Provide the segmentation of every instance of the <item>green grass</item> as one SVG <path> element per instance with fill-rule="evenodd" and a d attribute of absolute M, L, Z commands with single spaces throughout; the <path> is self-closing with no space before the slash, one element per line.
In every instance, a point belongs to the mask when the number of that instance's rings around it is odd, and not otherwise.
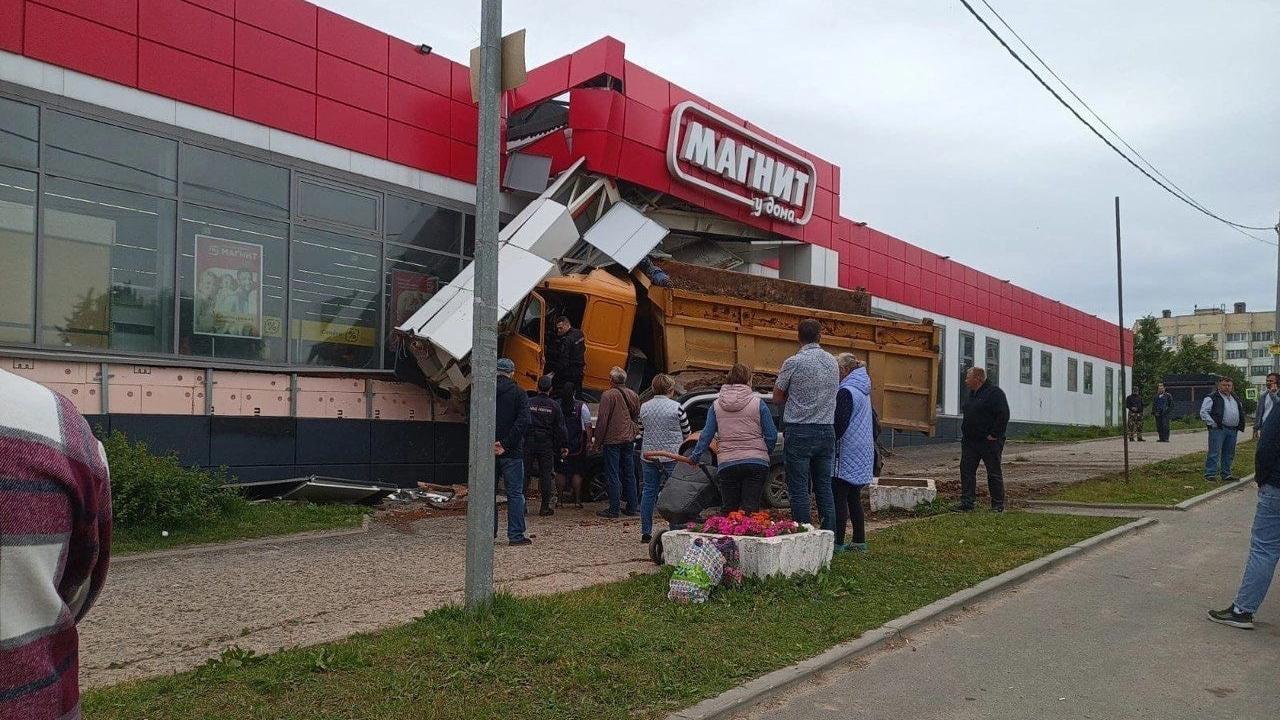
<path fill-rule="evenodd" d="M 1075 441 L 1122 436 L 1125 430 L 1123 423 L 1109 427 L 1099 426 L 1051 426 L 1035 429 L 1015 439 L 1019 440 L 1047 442 L 1060 441 Z M 1198 418 L 1190 417 L 1171 421 L 1171 430 L 1203 430 L 1204 425 Z M 1144 433 L 1155 433 L 1155 418 L 1147 414 L 1144 419 Z"/>
<path fill-rule="evenodd" d="M 1221 482 L 1209 482 L 1204 479 L 1203 474 L 1206 451 L 1181 456 L 1145 466 L 1131 468 L 1130 481 L 1126 483 L 1121 472 L 1097 476 L 1076 484 L 1065 486 L 1050 494 L 1047 499 L 1081 502 L 1173 505 L 1221 486 Z M 1238 443 L 1232 471 L 1235 476 L 1243 477 L 1253 472 L 1255 443 L 1249 441 Z"/>
<path fill-rule="evenodd" d="M 112 553 L 118 555 L 174 548 L 193 544 L 216 543 L 309 531 L 353 527 L 358 526 L 369 509 L 363 506 L 306 504 L 283 502 L 237 504 L 226 509 L 223 514 L 190 527 L 129 527 L 116 529 L 112 543 Z M 168 531 L 168 537 L 162 535 L 162 531 Z"/>
<path fill-rule="evenodd" d="M 472 614 L 453 607 L 434 611 L 407 625 L 322 646 L 290 650 L 261 658 L 236 649 L 192 672 L 91 691 L 85 697 L 85 717 L 95 720 L 182 719 L 413 720 L 538 718 L 542 720 L 659 718 L 774 669 L 792 664 L 951 593 L 1123 523 L 1126 519 L 1021 513 L 994 514 L 942 515 L 885 528 L 871 536 L 872 553 L 838 555 L 830 571 L 816 578 L 754 582 L 742 589 L 718 592 L 707 606 L 684 606 L 665 601 L 666 572 L 560 594 L 523 599 L 501 596 L 483 613 Z"/>

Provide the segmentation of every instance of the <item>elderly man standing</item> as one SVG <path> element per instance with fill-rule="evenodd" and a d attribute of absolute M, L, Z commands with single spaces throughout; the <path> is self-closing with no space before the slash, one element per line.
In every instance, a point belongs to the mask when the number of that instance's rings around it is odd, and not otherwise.
<path fill-rule="evenodd" d="M 112 522 L 109 474 L 105 454 L 86 423 L 69 400 L 33 382 L 0 369 L 0 517 L 0 720 L 61 720 L 79 717 L 78 648 L 77 625 L 89 610 L 104 584 L 108 569 Z"/>
<path fill-rule="evenodd" d="M 1205 479 L 1211 482 L 1218 480 L 1219 472 L 1224 481 L 1232 481 L 1236 479 L 1231 473 L 1238 434 L 1244 431 L 1246 422 L 1243 404 L 1233 391 L 1233 380 L 1222 376 L 1217 383 L 1217 390 L 1203 399 L 1199 415 L 1208 428 L 1208 454 L 1206 458 L 1204 473 Z"/>
<path fill-rule="evenodd" d="M 798 323 L 798 338 L 801 345 L 800 351 L 784 361 L 775 384 L 773 403 L 784 405 L 784 461 L 792 518 L 801 523 L 810 521 L 810 486 L 814 490 L 823 529 L 834 530 L 836 525 L 835 506 L 831 482 L 836 440 L 834 426 L 836 395 L 840 379 L 836 359 L 820 346 L 821 325 L 817 319 L 809 318 Z"/>
<path fill-rule="evenodd" d="M 639 514 L 636 508 L 636 485 L 634 477 L 634 446 L 639 424 L 640 401 L 636 392 L 625 386 L 627 379 L 627 373 L 620 367 L 615 367 L 610 370 L 611 387 L 602 394 L 597 421 L 593 433 L 593 442 L 603 448 L 606 477 L 606 488 L 609 500 L 608 509 L 597 512 L 599 517 L 616 518 L 621 514 L 634 517 Z M 625 499 L 625 508 L 620 507 L 621 499 Z"/>
<path fill-rule="evenodd" d="M 965 384 L 971 392 L 963 410 L 962 433 L 962 448 L 960 464 L 961 486 L 960 511 L 973 511 L 976 501 L 976 473 L 979 462 L 985 465 L 992 508 L 997 513 L 1005 510 L 1005 497 L 1001 463 L 1007 427 L 1010 415 L 1007 399 L 1003 391 L 989 381 L 983 368 L 971 366 L 965 376 Z"/>

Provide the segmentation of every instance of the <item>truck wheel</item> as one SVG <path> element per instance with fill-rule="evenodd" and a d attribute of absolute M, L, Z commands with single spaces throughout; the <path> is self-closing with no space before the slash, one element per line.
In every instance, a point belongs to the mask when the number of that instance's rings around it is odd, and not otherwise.
<path fill-rule="evenodd" d="M 784 467 L 781 463 L 769 468 L 764 491 L 764 502 L 770 507 L 776 509 L 785 509 L 790 507 L 789 496 Z"/>
<path fill-rule="evenodd" d="M 606 487 L 607 483 L 603 469 L 590 475 L 585 492 L 587 502 L 600 502 L 608 499 Z"/>
<path fill-rule="evenodd" d="M 649 555 L 651 559 L 655 564 L 660 566 L 664 564 L 662 537 L 666 530 L 660 530 L 655 532 L 649 544 Z"/>

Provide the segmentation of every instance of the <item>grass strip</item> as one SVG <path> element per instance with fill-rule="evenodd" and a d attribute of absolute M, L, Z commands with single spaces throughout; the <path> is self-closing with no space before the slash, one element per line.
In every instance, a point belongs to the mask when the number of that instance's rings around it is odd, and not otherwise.
<path fill-rule="evenodd" d="M 262 658 L 234 648 L 198 670 L 91 691 L 84 699 L 85 717 L 97 720 L 233 719 L 310 720 L 425 720 L 538 718 L 543 720 L 660 718 L 764 673 L 794 663 L 980 581 L 1127 522 L 1122 518 L 979 512 L 941 515 L 888 527 L 871 535 L 871 553 L 837 555 L 830 570 L 815 578 L 754 581 L 740 589 L 719 591 L 706 606 L 685 606 L 665 601 L 667 571 L 565 593 L 529 598 L 497 597 L 490 608 L 475 615 L 453 607 L 432 611 L 408 625 L 320 646 L 288 650 Z"/>
<path fill-rule="evenodd" d="M 1015 439 L 1021 441 L 1053 442 L 1064 441 L 1077 441 L 1122 436 L 1126 430 L 1123 420 L 1118 424 L 1107 426 L 1056 426 L 1038 427 Z M 1197 417 L 1186 417 L 1171 421 L 1170 431 L 1189 430 L 1204 431 L 1204 423 Z M 1146 415 L 1143 422 L 1144 433 L 1156 434 L 1155 421 L 1154 416 Z"/>
<path fill-rule="evenodd" d="M 1144 466 L 1131 468 L 1130 481 L 1125 483 L 1122 472 L 1105 474 L 1057 489 L 1047 499 L 1077 502 L 1172 505 L 1220 487 L 1222 483 L 1205 480 L 1203 473 L 1207 452 L 1199 452 L 1180 456 Z M 1232 471 L 1236 477 L 1243 477 L 1253 472 L 1255 443 L 1251 441 L 1238 443 Z"/>
<path fill-rule="evenodd" d="M 363 506 L 334 504 L 328 505 L 285 502 L 242 503 L 227 509 L 223 514 L 190 526 L 174 527 L 132 527 L 120 528 L 115 532 L 112 543 L 112 554 L 119 555 L 169 549 L 195 544 L 218 543 L 311 531 L 357 527 L 369 509 Z"/>

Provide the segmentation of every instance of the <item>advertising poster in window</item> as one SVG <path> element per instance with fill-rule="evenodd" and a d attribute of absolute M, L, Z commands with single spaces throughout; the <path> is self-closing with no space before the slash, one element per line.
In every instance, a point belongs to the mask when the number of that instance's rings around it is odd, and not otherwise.
<path fill-rule="evenodd" d="M 432 275 L 403 270 L 391 270 L 391 307 L 395 326 L 399 326 L 406 321 L 438 291 L 438 279 Z"/>
<path fill-rule="evenodd" d="M 263 266 L 263 245 L 201 235 L 195 238 L 195 253 L 194 272 L 196 283 L 194 303 L 194 333 L 206 335 L 256 339 L 262 338 L 263 319 L 262 300 Z"/>

